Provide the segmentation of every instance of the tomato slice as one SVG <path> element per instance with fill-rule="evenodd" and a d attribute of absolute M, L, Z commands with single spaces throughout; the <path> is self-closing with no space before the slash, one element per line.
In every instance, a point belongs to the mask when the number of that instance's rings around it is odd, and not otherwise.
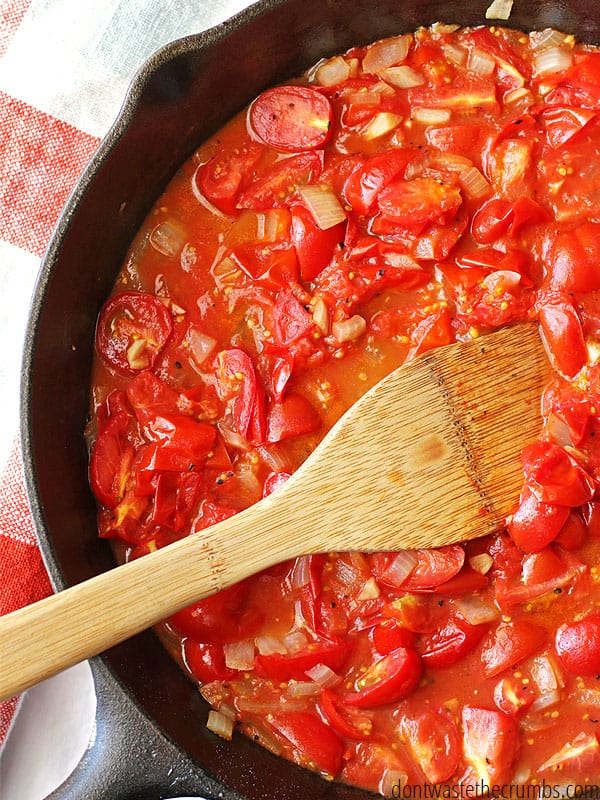
<path fill-rule="evenodd" d="M 405 648 L 398 648 L 377 661 L 363 673 L 357 681 L 357 692 L 344 694 L 343 700 L 347 705 L 362 708 L 370 708 L 395 702 L 407 696 L 418 686 L 423 670 L 423 666 L 420 658 L 414 650 Z"/>
<path fill-rule="evenodd" d="M 346 225 L 345 221 L 325 230 L 317 226 L 310 211 L 302 206 L 296 205 L 291 207 L 291 240 L 295 249 L 302 279 L 306 281 L 311 281 L 330 263 L 335 253 L 343 243 Z"/>
<path fill-rule="evenodd" d="M 440 710 L 427 709 L 414 716 L 410 715 L 403 716 L 400 726 L 401 736 L 406 742 L 415 760 L 425 776 L 426 780 L 432 784 L 437 784 L 447 780 L 453 775 L 458 766 L 461 754 L 460 737 L 457 725 L 449 714 Z"/>
<path fill-rule="evenodd" d="M 265 438 L 265 402 L 264 391 L 257 374 L 251 357 L 240 348 L 230 348 L 219 353 L 217 360 L 217 390 L 221 398 L 225 400 L 228 404 L 232 427 L 235 432 L 255 444 L 261 444 Z"/>
<path fill-rule="evenodd" d="M 104 305 L 99 314 L 96 332 L 96 347 L 102 358 L 118 371 L 133 374 L 148 368 L 152 368 L 158 356 L 171 337 L 173 330 L 173 322 L 171 314 L 163 302 L 157 296 L 147 293 L 125 292 L 112 296 Z"/>
<path fill-rule="evenodd" d="M 518 727 L 514 719 L 500 711 L 468 706 L 464 706 L 462 713 L 463 743 L 463 753 L 466 760 L 473 769 L 475 781 L 487 786 L 506 784 L 510 780 L 515 759 L 518 753 L 519 745 Z"/>
<path fill-rule="evenodd" d="M 269 716 L 269 723 L 294 749 L 297 762 L 306 766 L 313 765 L 319 770 L 335 777 L 341 770 L 343 763 L 343 742 L 339 735 L 316 715 L 309 712 L 278 712 Z"/>
<path fill-rule="evenodd" d="M 459 617 L 452 617 L 440 629 L 421 639 L 419 651 L 425 667 L 430 668 L 445 668 L 459 661 L 468 653 L 474 649 L 488 629 L 487 624 L 473 625 Z"/>
<path fill-rule="evenodd" d="M 371 736 L 373 724 L 371 718 L 366 712 L 344 706 L 342 699 L 332 689 L 324 688 L 321 693 L 319 706 L 323 715 L 327 721 L 338 733 L 352 740 L 360 741 L 367 739 Z"/>
<path fill-rule="evenodd" d="M 527 657 L 536 653 L 547 638 L 546 630 L 542 627 L 525 619 L 518 619 L 511 622 L 501 622 L 488 636 L 484 642 L 481 657 L 483 668 L 483 673 L 486 678 L 494 677 L 512 668 Z"/>
<path fill-rule="evenodd" d="M 562 665 L 574 675 L 600 675 L 600 615 L 593 613 L 576 622 L 563 624 L 557 631 L 555 639 L 555 649 Z"/>
<path fill-rule="evenodd" d="M 316 88 L 290 85 L 272 88 L 262 93 L 251 106 L 249 112 L 249 119 L 251 127 L 264 142 L 279 150 L 290 151 L 312 150 L 323 146 L 330 137 L 333 119 L 332 107 L 327 97 Z"/>
<path fill-rule="evenodd" d="M 266 172 L 258 179 L 247 186 L 239 195 L 237 204 L 239 208 L 248 208 L 258 210 L 267 210 L 284 207 L 291 203 L 297 186 L 316 181 L 322 173 L 323 167 L 323 150 L 302 153 L 277 161 L 271 169 Z"/>

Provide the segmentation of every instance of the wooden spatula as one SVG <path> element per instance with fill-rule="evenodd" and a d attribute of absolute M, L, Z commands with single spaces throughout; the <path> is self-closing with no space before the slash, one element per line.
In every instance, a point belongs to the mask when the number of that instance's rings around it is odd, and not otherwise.
<path fill-rule="evenodd" d="M 278 562 L 302 554 L 350 550 L 369 551 L 426 548 L 471 539 L 498 529 L 516 504 L 521 481 L 519 454 L 522 447 L 538 435 L 541 425 L 539 402 L 549 371 L 536 325 L 519 325 L 475 340 L 431 351 L 389 375 L 366 394 L 341 419 L 306 462 L 280 489 L 254 506 L 217 525 L 0 619 L 0 698 L 8 697 L 75 663 L 109 648 L 191 603 Z"/>

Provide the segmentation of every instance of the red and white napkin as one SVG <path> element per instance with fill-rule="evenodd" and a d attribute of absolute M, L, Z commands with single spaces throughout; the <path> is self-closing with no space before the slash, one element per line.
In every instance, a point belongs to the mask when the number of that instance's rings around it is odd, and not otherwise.
<path fill-rule="evenodd" d="M 137 69 L 150 54 L 168 41 L 211 27 L 251 4 L 245 0 L 94 0 L 93 4 L 74 0 L 1 0 L 0 7 L 0 615 L 44 597 L 52 591 L 38 548 L 26 498 L 18 437 L 19 392 L 21 345 L 27 322 L 28 307 L 40 261 L 63 205 L 82 170 L 117 115 L 128 85 Z M 5 738 L 16 708 L 16 700 L 0 704 L 0 746 Z"/>

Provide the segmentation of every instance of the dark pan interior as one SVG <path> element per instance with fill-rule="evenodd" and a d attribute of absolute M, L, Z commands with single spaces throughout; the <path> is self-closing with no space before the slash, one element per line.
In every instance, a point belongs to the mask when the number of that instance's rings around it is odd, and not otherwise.
<path fill-rule="evenodd" d="M 114 565 L 108 545 L 96 538 L 94 505 L 87 483 L 86 451 L 82 434 L 86 419 L 95 317 L 112 284 L 128 245 L 149 208 L 179 164 L 207 137 L 265 87 L 295 75 L 324 55 L 440 20 L 468 25 L 485 23 L 485 11 L 491 0 L 276 0 L 261 2 L 218 29 L 168 45 L 148 63 L 133 86 L 119 118 L 69 200 L 45 258 L 35 296 L 25 354 L 23 390 L 23 441 L 30 500 L 47 564 L 57 588 L 67 587 Z M 230 745 L 204 731 L 206 709 L 197 692 L 167 656 L 152 633 L 145 633 L 107 653 L 105 659 L 116 677 L 162 731 L 210 773 L 246 798 L 340 799 L 363 796 L 351 789 L 330 785 L 274 757 L 240 736 Z M 574 33 L 583 40 L 600 42 L 600 5 L 594 0 L 515 0 L 509 26 L 526 29 L 550 26 Z"/>

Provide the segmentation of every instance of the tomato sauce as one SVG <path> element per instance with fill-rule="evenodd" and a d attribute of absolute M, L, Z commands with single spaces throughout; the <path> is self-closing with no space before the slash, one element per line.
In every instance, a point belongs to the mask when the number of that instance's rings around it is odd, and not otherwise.
<path fill-rule="evenodd" d="M 448 547 L 392 553 L 332 553 L 283 563 L 175 614 L 161 626 L 161 637 L 212 706 L 208 727 L 228 739 L 236 726 L 279 755 L 334 779 L 397 798 L 408 787 L 438 784 L 484 794 L 499 785 L 590 785 L 600 783 L 600 501 L 598 497 L 600 402 L 600 51 L 552 29 L 528 34 L 501 28 L 465 29 L 439 24 L 323 60 L 298 81 L 265 92 L 185 162 L 143 223 L 98 320 L 92 392 L 90 480 L 99 504 L 99 530 L 127 561 L 218 522 L 277 490 L 354 400 L 392 369 L 434 347 L 474 338 L 519 321 L 539 325 L 554 375 L 541 400 L 540 437 L 522 452 L 523 489 L 503 530 L 494 536 Z"/>

